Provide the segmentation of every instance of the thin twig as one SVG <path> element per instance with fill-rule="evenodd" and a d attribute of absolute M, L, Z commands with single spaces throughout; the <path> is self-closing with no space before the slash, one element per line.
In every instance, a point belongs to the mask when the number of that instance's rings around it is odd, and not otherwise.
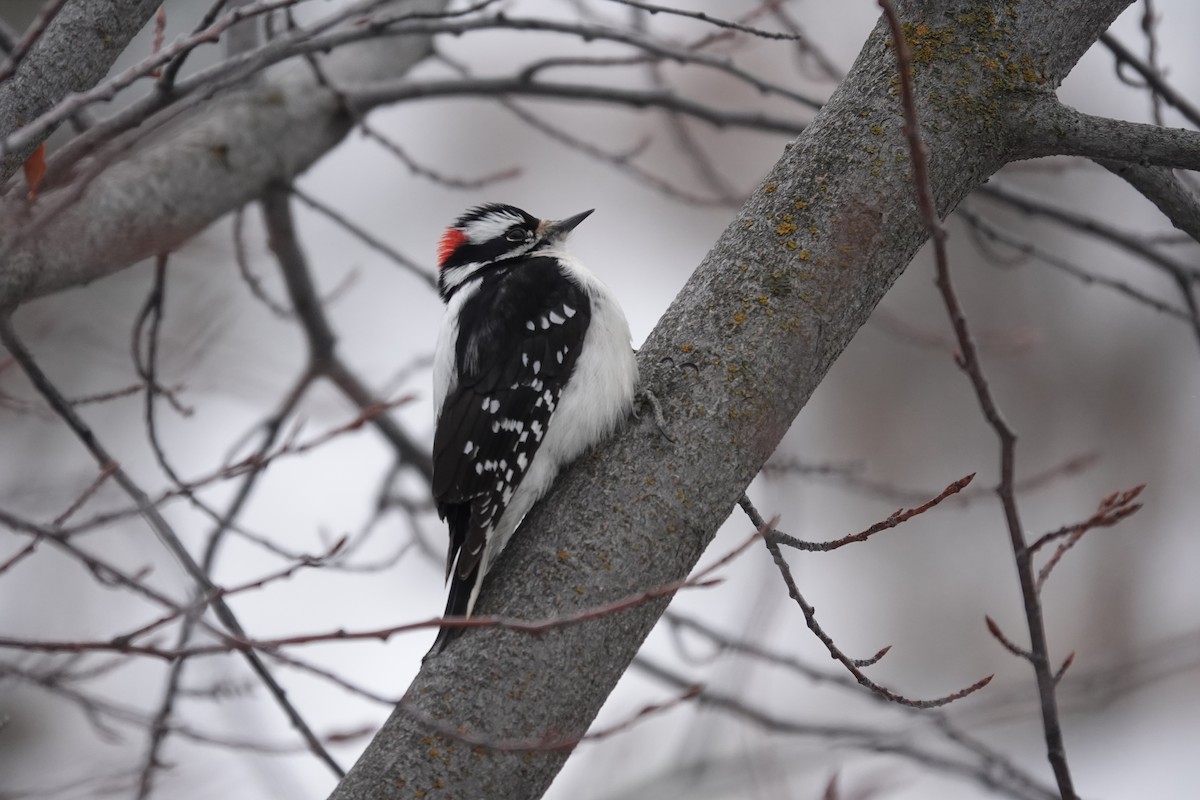
<path fill-rule="evenodd" d="M 913 518 L 928 511 L 950 497 L 962 491 L 974 478 L 976 474 L 972 473 L 951 483 L 935 497 L 916 507 L 898 510 L 885 519 L 858 533 L 848 535 L 839 539 L 827 542 L 809 542 L 778 532 L 772 532 L 771 542 L 810 552 L 824 552 L 831 551 L 850 544 L 864 541 L 879 532 L 896 527 Z"/>
<path fill-rule="evenodd" d="M 15 75 L 22 60 L 31 50 L 66 3 L 66 0 L 46 0 L 29 26 L 21 37 L 9 52 L 8 57 L 4 64 L 0 66 L 0 84 Z"/>
<path fill-rule="evenodd" d="M 103 468 L 113 465 L 113 478 L 134 501 L 141 515 L 162 543 L 197 585 L 207 591 L 216 591 L 213 584 L 182 543 L 178 536 L 147 495 L 107 452 L 93 432 L 49 379 L 13 329 L 10 315 L 0 318 L 0 340 L 40 394 Z M 268 688 L 273 697 L 312 751 L 340 778 L 344 772 L 315 735 L 256 653 L 252 651 L 243 651 L 251 667 Z M 228 605 L 218 598 L 212 607 L 219 620 L 233 634 L 244 639 L 245 631 Z"/>
<path fill-rule="evenodd" d="M 927 151 L 921 134 L 912 79 L 912 59 L 900 20 L 890 0 L 877 0 L 888 21 L 896 57 L 904 115 L 904 132 L 908 141 L 919 210 L 933 240 L 937 273 L 937 283 L 959 343 L 958 363 L 970 379 L 983 414 L 999 440 L 1001 480 L 998 489 L 1017 567 L 1031 643 L 1031 659 L 1037 679 L 1048 755 L 1063 800 L 1077 800 L 1066 756 L 1041 606 L 1018 512 L 1014 486 L 1016 436 L 1003 417 L 993 397 L 963 311 L 952 285 L 946 248 L 946 232 L 939 218 L 931 193 L 927 162 Z"/>
<path fill-rule="evenodd" d="M 1099 41 L 1110 50 L 1119 64 L 1126 64 L 1135 70 L 1154 94 L 1176 109 L 1195 126 L 1200 127 L 1200 109 L 1164 80 L 1160 72 L 1139 58 L 1116 39 L 1110 31 L 1100 35 Z"/>
<path fill-rule="evenodd" d="M 815 610 L 801 594 L 785 558 L 774 538 L 773 524 L 766 523 L 747 495 L 743 494 L 738 502 L 753 524 L 761 526 L 767 525 L 769 532 L 764 541 L 786 585 L 789 595 L 801 609 L 807 626 L 822 643 L 833 658 L 841 663 L 850 673 L 858 683 L 894 703 L 914 708 L 936 708 L 953 702 L 980 690 L 991 682 L 993 676 L 989 675 L 969 686 L 942 697 L 926 700 L 909 698 L 877 683 L 863 673 L 862 668 L 870 666 L 879 661 L 890 649 L 890 645 L 882 648 L 871 657 L 864 659 L 852 659 L 841 649 L 816 621 Z"/>
<path fill-rule="evenodd" d="M 331 220 L 368 246 L 382 254 L 418 278 L 435 291 L 437 287 L 437 278 L 430 272 L 405 255 L 386 243 L 333 208 L 297 187 L 291 186 L 291 193 L 311 208 Z"/>

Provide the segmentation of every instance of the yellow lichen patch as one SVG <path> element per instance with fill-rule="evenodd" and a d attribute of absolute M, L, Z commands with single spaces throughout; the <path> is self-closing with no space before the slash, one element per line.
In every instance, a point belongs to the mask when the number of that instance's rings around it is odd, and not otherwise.
<path fill-rule="evenodd" d="M 746 314 L 741 311 L 737 311 L 733 316 L 733 321 L 735 325 L 740 325 L 744 323 L 746 319 Z"/>
<path fill-rule="evenodd" d="M 694 349 L 694 344 L 690 343 L 684 343 L 679 346 L 682 353 L 691 353 Z"/>
<path fill-rule="evenodd" d="M 803 209 L 808 208 L 809 202 L 804 200 L 796 200 L 793 206 L 797 209 Z"/>
<path fill-rule="evenodd" d="M 767 184 L 764 188 L 764 193 L 770 194 L 776 191 L 777 187 L 776 183 L 772 182 Z"/>
<path fill-rule="evenodd" d="M 796 224 L 792 222 L 781 222 L 775 229 L 775 233 L 780 236 L 785 236 L 793 234 L 798 229 Z"/>
<path fill-rule="evenodd" d="M 950 28 L 933 28 L 923 23 L 918 24 L 906 23 L 903 27 L 903 32 L 911 51 L 914 64 L 928 64 L 940 58 L 955 41 L 955 32 Z"/>
<path fill-rule="evenodd" d="M 557 553 L 557 557 L 561 560 L 565 561 L 570 559 L 570 555 L 567 551 L 563 550 L 559 550 Z"/>
<path fill-rule="evenodd" d="M 789 239 L 784 243 L 785 248 L 789 250 L 796 250 L 799 246 L 794 239 Z"/>

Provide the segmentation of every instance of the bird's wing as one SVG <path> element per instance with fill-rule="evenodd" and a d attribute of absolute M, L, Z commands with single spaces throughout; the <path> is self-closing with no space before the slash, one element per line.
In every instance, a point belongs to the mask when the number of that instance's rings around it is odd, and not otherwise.
<path fill-rule="evenodd" d="M 519 260 L 484 277 L 480 289 L 462 305 L 455 353 L 459 382 L 444 400 L 434 438 L 433 494 L 443 518 L 451 517 L 451 538 L 447 566 L 455 581 L 474 581 L 487 537 L 501 517 L 540 446 L 553 413 L 578 358 L 591 319 L 588 298 L 582 288 L 560 270 L 552 258 L 536 257 Z M 463 504 L 470 506 L 469 515 L 463 516 Z"/>

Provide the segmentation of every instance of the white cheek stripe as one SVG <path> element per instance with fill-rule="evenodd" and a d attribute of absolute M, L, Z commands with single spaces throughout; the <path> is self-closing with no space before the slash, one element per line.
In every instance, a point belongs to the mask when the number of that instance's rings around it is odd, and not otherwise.
<path fill-rule="evenodd" d="M 513 214 L 505 212 L 499 213 L 493 212 L 481 219 L 472 221 L 466 225 L 465 232 L 472 244 L 478 245 L 503 235 L 515 224 L 524 223 L 523 219 Z"/>

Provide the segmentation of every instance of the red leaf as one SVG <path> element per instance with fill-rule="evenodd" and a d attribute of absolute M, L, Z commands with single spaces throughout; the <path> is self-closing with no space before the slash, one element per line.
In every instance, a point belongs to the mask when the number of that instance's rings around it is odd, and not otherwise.
<path fill-rule="evenodd" d="M 38 190 L 45 176 L 46 171 L 45 158 L 45 144 L 41 143 L 24 163 L 23 168 L 27 184 L 29 188 L 28 199 L 31 204 L 37 197 Z"/>

